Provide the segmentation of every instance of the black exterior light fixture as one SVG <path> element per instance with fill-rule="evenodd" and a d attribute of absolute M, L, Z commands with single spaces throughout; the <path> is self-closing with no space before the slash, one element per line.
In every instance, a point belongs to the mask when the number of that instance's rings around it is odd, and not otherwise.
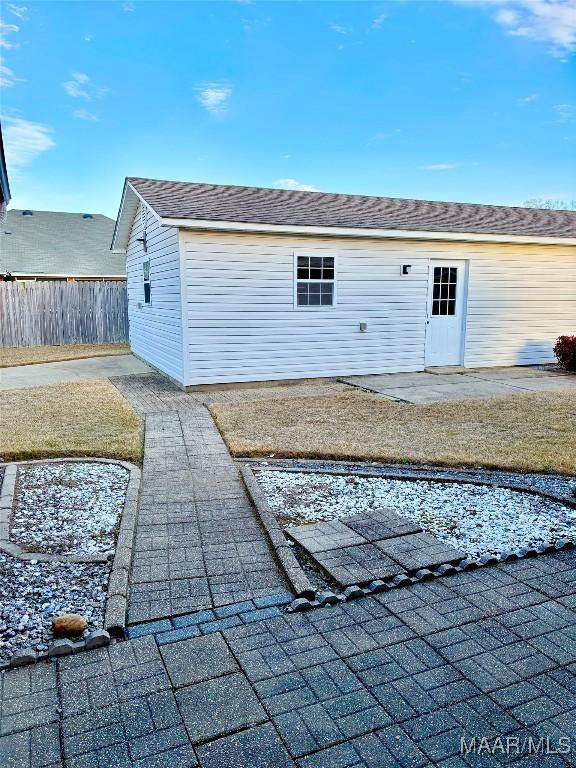
<path fill-rule="evenodd" d="M 412 265 L 408 264 L 403 264 L 401 268 L 401 273 L 404 277 L 404 275 L 409 275 L 411 271 L 412 267 Z"/>

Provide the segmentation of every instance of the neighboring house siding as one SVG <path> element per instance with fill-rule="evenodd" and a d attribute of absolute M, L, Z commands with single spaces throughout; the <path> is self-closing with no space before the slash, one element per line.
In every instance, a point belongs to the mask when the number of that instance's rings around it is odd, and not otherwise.
<path fill-rule="evenodd" d="M 425 366 L 425 339 L 429 259 L 466 259 L 469 263 L 468 311 L 464 364 L 469 367 L 523 364 L 551 361 L 553 340 L 561 333 L 573 333 L 576 325 L 576 248 L 356 239 L 282 237 L 181 231 L 185 271 L 186 332 L 188 356 L 187 384 L 217 383 L 396 372 L 422 370 Z M 337 254 L 337 305 L 329 309 L 294 309 L 294 250 L 310 250 Z M 401 276 L 401 264 L 412 264 L 411 275 Z M 359 333 L 359 322 L 368 322 L 368 333 Z"/>
<path fill-rule="evenodd" d="M 576 247 L 494 245 L 481 247 L 467 247 L 470 266 L 465 362 L 466 367 L 517 365 L 548 362 L 554 359 L 552 348 L 555 339 L 562 334 L 576 333 Z"/>
<path fill-rule="evenodd" d="M 130 342 L 133 352 L 178 382 L 183 383 L 182 322 L 179 261 L 179 238 L 177 229 L 160 226 L 158 218 L 149 211 L 146 224 L 147 250 L 144 254 L 143 245 L 137 240 L 144 234 L 139 210 L 133 224 L 127 251 L 127 281 L 129 304 Z M 150 259 L 151 302 L 148 306 L 144 303 L 143 270 L 143 261 Z"/>
<path fill-rule="evenodd" d="M 427 254 L 390 241 L 329 239 L 185 232 L 181 235 L 186 268 L 189 384 L 315 377 L 421 370 L 424 366 L 424 343 L 428 263 Z M 294 309 L 294 251 L 300 249 L 337 253 L 337 306 L 318 309 Z M 412 264 L 411 275 L 402 277 L 399 269 L 404 262 Z M 359 322 L 368 322 L 368 333 L 359 332 Z"/>

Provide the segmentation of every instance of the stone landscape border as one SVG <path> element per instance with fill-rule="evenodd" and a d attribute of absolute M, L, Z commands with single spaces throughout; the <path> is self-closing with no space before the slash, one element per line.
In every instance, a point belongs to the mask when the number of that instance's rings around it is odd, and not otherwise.
<path fill-rule="evenodd" d="M 96 630 L 88 635 L 85 640 L 75 642 L 67 639 L 54 641 L 46 654 L 37 654 L 31 649 L 25 649 L 13 655 L 9 662 L 9 666 L 19 666 L 52 656 L 64 655 L 109 644 L 111 638 L 126 639 L 127 606 L 129 587 L 129 570 L 131 565 L 137 517 L 138 497 L 142 473 L 139 467 L 126 461 L 94 457 L 65 457 L 11 462 L 0 465 L 4 467 L 4 474 L 0 491 L 0 550 L 25 561 L 83 563 L 107 563 L 111 558 L 98 555 L 77 556 L 27 552 L 9 540 L 10 519 L 14 502 L 18 470 L 20 466 L 39 464 L 83 463 L 87 462 L 120 465 L 128 471 L 128 480 L 108 585 L 103 630 Z"/>
<path fill-rule="evenodd" d="M 272 546 L 297 596 L 288 608 L 289 611 L 304 611 L 398 588 L 452 574 L 544 554 L 576 547 L 576 543 L 562 539 L 550 545 L 505 552 L 498 556 L 485 555 L 478 558 L 465 558 L 456 565 L 447 563 L 431 568 L 423 568 L 410 575 L 404 572 L 385 580 L 377 579 L 365 585 L 354 585 L 347 587 L 339 594 L 332 591 L 318 591 L 312 585 L 294 554 L 282 527 L 271 509 L 254 473 L 254 467 L 263 471 L 278 471 L 309 474 L 314 472 L 326 474 L 413 480 L 431 480 L 447 483 L 477 484 L 530 493 L 568 506 L 576 509 L 576 499 L 518 484 L 485 480 L 463 479 L 448 476 L 439 469 L 424 467 L 418 472 L 386 473 L 386 465 L 379 467 L 380 471 L 376 471 L 374 466 L 357 465 L 357 469 L 348 461 L 346 467 L 325 468 L 316 460 L 297 460 L 276 460 L 272 463 L 264 459 L 240 459 L 243 480 Z M 295 587 L 307 583 L 311 589 L 300 590 Z M 467 474 L 475 471 L 466 469 Z"/>

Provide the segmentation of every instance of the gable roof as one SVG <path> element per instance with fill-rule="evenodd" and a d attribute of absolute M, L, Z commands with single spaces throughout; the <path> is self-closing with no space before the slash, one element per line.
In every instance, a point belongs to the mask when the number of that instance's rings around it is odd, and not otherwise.
<path fill-rule="evenodd" d="M 129 176 L 126 183 L 166 222 L 186 227 L 186 222 L 230 222 L 291 227 L 340 228 L 420 232 L 475 233 L 479 235 L 496 235 L 565 238 L 576 238 L 576 212 L 462 203 L 431 201 L 357 195 L 155 180 Z"/>
<path fill-rule="evenodd" d="M 110 247 L 115 221 L 103 215 L 93 213 L 92 218 L 83 218 L 87 214 L 33 210 L 31 215 L 24 215 L 22 210 L 12 209 L 7 212 L 6 219 L 0 227 L 0 271 L 24 274 L 80 276 L 126 276 L 125 257 L 111 253 Z"/>

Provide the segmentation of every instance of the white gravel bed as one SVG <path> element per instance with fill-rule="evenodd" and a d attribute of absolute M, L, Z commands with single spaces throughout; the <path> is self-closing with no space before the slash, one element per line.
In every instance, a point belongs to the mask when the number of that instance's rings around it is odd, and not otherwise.
<path fill-rule="evenodd" d="M 76 555 L 108 553 L 114 550 L 115 534 L 123 507 L 129 474 L 126 469 L 115 464 L 79 461 L 28 465 L 19 468 L 10 536 L 13 541 L 29 552 L 37 552 Z"/>
<path fill-rule="evenodd" d="M 286 526 L 336 519 L 384 507 L 421 524 L 422 528 L 442 540 L 464 551 L 470 556 L 495 555 L 525 547 L 552 543 L 561 538 L 576 541 L 576 510 L 532 494 L 480 485 L 360 477 L 351 475 L 341 476 L 318 473 L 296 473 L 263 470 L 256 473 L 271 508 Z"/>
<path fill-rule="evenodd" d="M 38 652 L 45 652 L 52 638 L 51 621 L 54 616 L 66 613 L 78 613 L 88 621 L 87 633 L 103 626 L 107 583 L 110 572 L 110 564 L 38 563 L 34 561 L 23 561 L 0 552 L 0 659 L 7 659 L 17 651 L 25 647 L 32 647 Z"/>

